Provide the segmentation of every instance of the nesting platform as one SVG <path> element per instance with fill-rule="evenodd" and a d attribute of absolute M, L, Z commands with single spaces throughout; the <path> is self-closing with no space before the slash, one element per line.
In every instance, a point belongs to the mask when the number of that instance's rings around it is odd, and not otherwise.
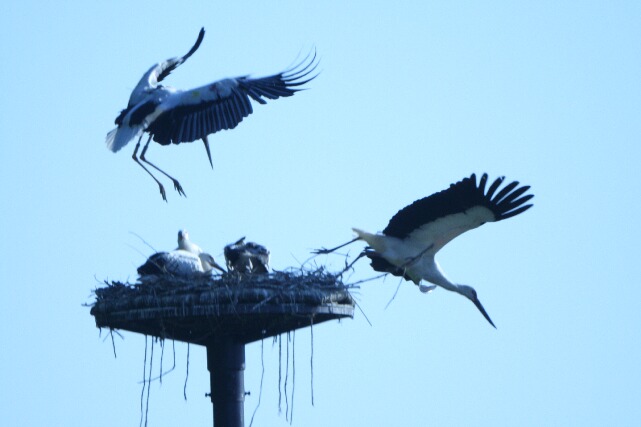
<path fill-rule="evenodd" d="M 166 339 L 171 339 L 205 346 L 216 341 L 229 339 L 246 344 L 258 340 L 327 321 L 354 316 L 354 302 L 348 290 L 337 276 L 320 269 L 315 271 L 276 272 L 268 274 L 207 276 L 188 280 L 163 276 L 159 276 L 134 285 L 116 282 L 108 283 L 103 287 L 95 290 L 96 298 L 91 311 L 99 328 L 121 329 Z"/>
<path fill-rule="evenodd" d="M 355 304 L 346 285 L 342 283 L 339 276 L 331 274 L 322 269 L 312 271 L 299 271 L 244 275 L 231 273 L 220 276 L 201 276 L 187 280 L 166 275 L 153 277 L 147 276 L 139 284 L 113 282 L 95 290 L 96 300 L 91 309 L 97 327 L 126 330 L 165 339 L 171 339 L 205 346 L 207 350 L 207 367 L 210 372 L 211 396 L 215 426 L 240 427 L 244 426 L 244 397 L 245 344 L 330 320 L 353 317 Z"/>

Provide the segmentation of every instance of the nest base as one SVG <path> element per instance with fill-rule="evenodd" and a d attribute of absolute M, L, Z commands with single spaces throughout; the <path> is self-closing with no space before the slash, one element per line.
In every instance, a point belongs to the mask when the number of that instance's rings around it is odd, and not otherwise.
<path fill-rule="evenodd" d="M 286 332 L 331 320 L 353 317 L 355 304 L 348 290 L 337 277 L 322 271 L 311 273 L 272 273 L 268 275 L 224 275 L 220 277 L 208 277 L 191 280 L 180 280 L 164 277 L 134 285 L 114 282 L 95 291 L 97 299 L 91 310 L 98 328 L 121 329 L 166 339 L 170 339 L 207 346 L 216 341 L 225 340 L 246 343 L 282 334 Z"/>

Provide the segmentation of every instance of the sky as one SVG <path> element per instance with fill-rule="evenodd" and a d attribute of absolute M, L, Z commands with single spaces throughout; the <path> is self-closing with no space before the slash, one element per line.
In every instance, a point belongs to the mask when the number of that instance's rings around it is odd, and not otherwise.
<path fill-rule="evenodd" d="M 451 280 L 473 286 L 498 329 L 493 329 L 467 299 L 442 289 L 424 295 L 412 284 L 390 277 L 361 283 L 355 294 L 360 308 L 352 319 L 326 323 L 295 334 L 295 377 L 292 415 L 279 400 L 279 351 L 270 339 L 246 347 L 246 426 L 255 410 L 254 425 L 289 426 L 448 425 L 454 426 L 641 425 L 641 300 L 637 263 L 641 252 L 639 160 L 641 156 L 641 5 L 637 2 L 462 2 L 218 1 L 182 2 L 24 2 L 3 3 L 0 15 L 0 50 L 4 88 L 0 103 L 0 188 L 2 297 L 0 301 L 0 419 L 3 425 L 139 426 L 146 338 L 123 330 L 113 338 L 97 329 L 87 306 L 103 280 L 136 281 L 136 267 L 155 251 L 174 249 L 178 229 L 188 229 L 192 240 L 221 260 L 223 246 L 243 236 L 270 247 L 273 269 L 301 266 L 314 248 L 337 245 L 353 238 L 351 227 L 380 232 L 397 210 L 475 172 L 531 185 L 534 207 L 522 215 L 469 232 L 449 244 L 436 257 Z M 188 197 L 179 196 L 166 179 L 168 202 L 162 201 L 155 183 L 131 159 L 133 143 L 115 155 L 106 149 L 105 136 L 143 73 L 156 62 L 187 53 L 202 26 L 207 31 L 200 49 L 165 82 L 185 89 L 240 75 L 262 76 L 280 72 L 315 48 L 320 60 L 320 75 L 296 96 L 259 105 L 236 129 L 211 135 L 213 172 L 201 143 L 149 147 L 148 158 L 179 178 Z M 212 425 L 205 348 L 175 344 L 175 369 L 150 385 L 147 418 L 148 426 Z M 310 264 L 340 270 L 345 258 L 332 254 L 311 259 Z M 348 279 L 353 283 L 376 275 L 363 260 Z M 163 360 L 164 371 L 172 366 L 174 356 L 168 341 Z M 155 342 L 154 373 L 158 374 L 160 346 Z M 355 255 L 364 247 L 359 242 L 343 253 Z"/>

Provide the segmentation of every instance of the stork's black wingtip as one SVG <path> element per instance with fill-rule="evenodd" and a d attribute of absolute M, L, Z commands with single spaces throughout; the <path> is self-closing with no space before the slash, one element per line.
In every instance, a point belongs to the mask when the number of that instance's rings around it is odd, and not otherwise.
<path fill-rule="evenodd" d="M 201 28 L 198 35 L 197 40 L 195 44 L 195 49 L 193 47 L 192 50 L 195 51 L 196 48 L 197 49 L 203 40 L 204 39 L 205 31 L 204 27 L 201 27 Z"/>

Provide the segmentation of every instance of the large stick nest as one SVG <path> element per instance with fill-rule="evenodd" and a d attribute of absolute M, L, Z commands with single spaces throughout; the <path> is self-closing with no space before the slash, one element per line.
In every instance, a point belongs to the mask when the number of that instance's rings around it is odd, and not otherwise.
<path fill-rule="evenodd" d="M 138 283 L 105 282 L 106 286 L 94 290 L 96 301 L 92 304 L 91 313 L 96 319 L 97 326 L 124 329 L 162 337 L 169 337 L 197 343 L 201 338 L 193 338 L 194 334 L 207 335 L 228 333 L 241 336 L 248 341 L 258 338 L 255 333 L 272 335 L 327 320 L 353 316 L 354 301 L 349 291 L 350 286 L 343 284 L 340 275 L 331 274 L 321 267 L 315 270 L 301 270 L 279 271 L 268 274 L 243 274 L 231 273 L 215 276 L 208 275 L 187 279 L 176 278 L 168 275 L 149 277 Z"/>

